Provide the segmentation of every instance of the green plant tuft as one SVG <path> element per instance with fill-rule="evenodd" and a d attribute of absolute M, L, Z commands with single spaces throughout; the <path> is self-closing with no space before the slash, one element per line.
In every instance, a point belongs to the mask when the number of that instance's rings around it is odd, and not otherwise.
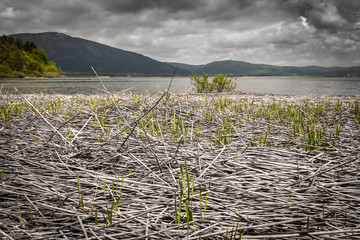
<path fill-rule="evenodd" d="M 197 74 L 192 72 L 190 76 L 191 82 L 195 87 L 197 92 L 199 93 L 210 92 L 222 92 L 226 91 L 227 92 L 235 90 L 235 89 L 237 85 L 233 76 L 230 76 L 230 79 L 226 74 L 225 76 L 222 74 L 218 74 L 213 77 L 211 81 L 209 79 L 209 75 L 204 73 L 202 76 L 197 75 Z"/>

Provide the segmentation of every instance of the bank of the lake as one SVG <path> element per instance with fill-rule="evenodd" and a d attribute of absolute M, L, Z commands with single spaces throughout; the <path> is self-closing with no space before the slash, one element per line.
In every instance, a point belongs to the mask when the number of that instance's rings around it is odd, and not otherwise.
<path fill-rule="evenodd" d="M 80 239 L 88 238 L 129 239 L 147 238 L 172 239 L 234 239 L 239 237 L 255 239 L 288 239 L 331 238 L 354 239 L 360 236 L 359 213 L 360 109 L 358 96 L 249 94 L 237 93 L 218 94 L 139 94 L 123 93 L 110 97 L 106 95 L 0 94 L 0 105 L 2 116 L 0 120 L 0 223 L 0 237 L 11 239 L 32 238 L 52 239 L 57 238 Z"/>

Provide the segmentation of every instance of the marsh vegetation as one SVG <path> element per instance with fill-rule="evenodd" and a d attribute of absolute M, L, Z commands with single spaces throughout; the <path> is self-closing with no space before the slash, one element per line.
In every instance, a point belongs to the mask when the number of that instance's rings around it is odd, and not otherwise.
<path fill-rule="evenodd" d="M 71 96 L 61 95 L 1 95 L 0 109 L 1 113 L 0 210 L 0 237 L 10 238 L 128 239 L 149 238 L 172 239 L 201 239 L 292 238 L 301 239 L 334 237 L 351 239 L 359 235 L 359 182 L 360 110 L 358 97 L 255 95 L 235 93 L 181 94 L 137 94 L 125 93 L 114 95 Z"/>

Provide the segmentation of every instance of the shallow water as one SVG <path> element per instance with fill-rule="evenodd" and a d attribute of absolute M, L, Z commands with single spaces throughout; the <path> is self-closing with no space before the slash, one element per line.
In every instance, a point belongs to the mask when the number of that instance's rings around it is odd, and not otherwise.
<path fill-rule="evenodd" d="M 245 93 L 276 94 L 307 95 L 307 94 L 322 95 L 360 95 L 360 78 L 344 77 L 335 77 L 331 78 L 325 77 L 238 77 L 236 81 L 237 83 L 237 91 Z M 75 94 L 79 93 L 86 94 L 98 94 L 104 92 L 101 83 L 95 78 L 55 78 L 53 79 L 0 79 L 0 88 L 2 93 L 15 93 L 14 86 L 23 93 L 69 94 Z M 163 92 L 169 85 L 171 77 L 100 77 L 108 90 L 113 93 L 125 91 L 138 92 Z M 174 77 L 170 90 L 172 92 L 180 93 L 188 91 L 194 92 L 189 77 Z"/>

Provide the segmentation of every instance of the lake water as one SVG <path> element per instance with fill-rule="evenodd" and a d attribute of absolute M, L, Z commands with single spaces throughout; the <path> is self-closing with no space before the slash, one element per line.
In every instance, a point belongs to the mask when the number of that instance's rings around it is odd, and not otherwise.
<path fill-rule="evenodd" d="M 341 78 L 337 77 L 331 78 L 319 77 L 236 77 L 237 91 L 244 93 L 288 94 L 293 95 L 305 95 L 309 94 L 320 95 L 360 95 L 360 78 L 344 77 Z M 14 86 L 23 93 L 36 93 L 59 94 L 75 94 L 79 93 L 86 94 L 95 94 L 104 93 L 103 89 L 97 78 L 56 78 L 52 79 L 0 79 L 0 88 L 2 93 L 15 93 Z M 171 77 L 100 77 L 108 90 L 113 93 L 118 93 L 124 91 L 141 93 L 147 90 L 150 92 L 161 92 L 168 87 Z M 170 90 L 171 92 L 182 93 L 187 91 L 194 92 L 189 77 L 174 77 Z"/>

